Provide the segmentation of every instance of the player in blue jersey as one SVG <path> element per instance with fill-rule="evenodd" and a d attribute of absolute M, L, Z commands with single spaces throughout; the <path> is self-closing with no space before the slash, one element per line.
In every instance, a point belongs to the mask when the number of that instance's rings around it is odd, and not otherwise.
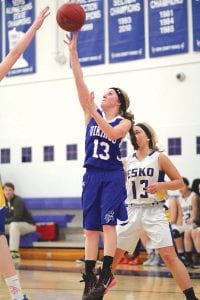
<path fill-rule="evenodd" d="M 76 31 L 71 39 L 67 36 L 65 41 L 68 45 L 71 61 L 72 69 L 81 106 L 84 112 L 86 126 L 85 153 L 86 153 L 84 165 L 86 169 L 83 179 L 83 190 L 82 194 L 83 212 L 83 226 L 85 230 L 85 274 L 83 274 L 83 279 L 85 286 L 82 299 L 102 299 L 108 288 L 116 283 L 111 271 L 111 267 L 116 248 L 116 230 L 117 218 L 125 222 L 127 218 L 127 212 L 124 201 L 126 198 L 125 178 L 120 153 L 120 144 L 122 140 L 132 128 L 133 122 L 133 115 L 126 110 L 129 106 L 129 99 L 126 93 L 121 89 L 116 87 L 112 87 L 107 90 L 103 96 L 100 109 L 95 106 L 94 99 L 94 92 L 90 93 L 85 83 L 78 56 L 77 49 L 77 42 L 78 34 Z M 103 265 L 98 280 L 94 274 L 95 265 L 97 260 L 99 232 L 103 230 L 104 237 L 104 250 Z"/>
<path fill-rule="evenodd" d="M 177 190 L 183 186 L 183 181 L 181 176 L 176 168 L 168 157 L 157 148 L 156 141 L 156 137 L 152 128 L 147 123 L 139 123 L 134 126 L 134 135 L 135 137 L 133 145 L 135 150 L 128 158 L 126 163 L 127 185 L 127 197 L 126 202 L 128 209 L 128 223 L 123 226 L 117 226 L 117 249 L 113 265 L 113 271 L 126 251 L 132 254 L 143 231 L 147 234 L 147 240 L 146 244 L 149 249 L 157 249 L 162 258 L 185 296 L 187 300 L 197 300 L 193 290 L 190 278 L 186 268 L 182 262 L 178 257 L 173 246 L 172 237 L 167 217 L 163 208 L 168 190 Z M 169 180 L 164 181 L 165 174 L 168 176 Z"/>
<path fill-rule="evenodd" d="M 5 217 L 6 211 L 4 193 L 3 195 L 2 185 L 0 181 L 0 271 L 4 276 L 12 300 L 25 300 L 29 299 L 23 294 L 21 287 L 10 253 L 5 235 Z M 3 60 L 0 64 L 0 80 L 2 80 L 15 63 L 20 56 L 26 49 L 32 40 L 35 35 L 37 31 L 42 25 L 45 19 L 49 14 L 49 6 L 42 10 L 36 19 L 24 35 L 17 43 L 14 47 Z"/>

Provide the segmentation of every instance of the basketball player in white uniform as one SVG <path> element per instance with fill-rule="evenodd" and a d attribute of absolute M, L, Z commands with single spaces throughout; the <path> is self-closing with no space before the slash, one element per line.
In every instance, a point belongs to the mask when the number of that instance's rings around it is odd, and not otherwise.
<path fill-rule="evenodd" d="M 136 152 L 129 157 L 126 164 L 127 180 L 127 190 L 128 196 L 126 201 L 128 209 L 129 222 L 125 225 L 118 225 L 117 230 L 118 236 L 117 249 L 113 265 L 113 271 L 126 251 L 132 254 L 143 230 L 144 230 L 147 236 L 147 248 L 157 249 L 162 258 L 182 291 L 187 299 L 193 300 L 197 299 L 194 293 L 189 275 L 186 268 L 177 256 L 173 244 L 168 221 L 164 211 L 163 206 L 165 199 L 165 191 L 170 190 L 177 190 L 183 186 L 183 181 L 177 169 L 166 155 L 160 152 L 156 146 L 156 138 L 153 130 L 148 124 L 140 123 L 134 126 L 134 133 L 137 141 L 133 145 Z M 171 181 L 163 181 L 165 173 Z"/>

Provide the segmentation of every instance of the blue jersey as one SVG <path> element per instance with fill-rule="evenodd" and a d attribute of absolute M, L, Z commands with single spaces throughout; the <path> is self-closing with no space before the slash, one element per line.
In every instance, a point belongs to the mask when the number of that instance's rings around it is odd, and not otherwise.
<path fill-rule="evenodd" d="M 99 127 L 95 120 L 92 118 L 87 126 L 86 132 L 85 147 L 85 151 L 86 155 L 84 165 L 85 168 L 91 167 L 105 169 L 108 171 L 110 170 L 123 169 L 121 158 L 120 148 L 120 144 L 122 140 L 121 138 L 113 141 L 109 139 Z M 108 122 L 113 127 L 117 125 L 121 122 L 123 118 L 121 116 L 117 116 L 112 120 Z M 98 110 L 99 114 L 103 117 L 102 111 Z"/>

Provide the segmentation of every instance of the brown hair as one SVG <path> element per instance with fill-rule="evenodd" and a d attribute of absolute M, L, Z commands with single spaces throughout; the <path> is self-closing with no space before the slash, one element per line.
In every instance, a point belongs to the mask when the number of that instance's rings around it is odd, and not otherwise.
<path fill-rule="evenodd" d="M 148 124 L 144 122 L 142 123 L 138 123 L 134 125 L 142 128 L 149 140 L 149 148 L 153 150 L 161 152 L 162 151 L 164 150 L 159 149 L 159 148 L 157 144 L 157 137 L 155 132 L 153 128 Z M 133 130 L 133 136 L 131 136 L 131 142 L 135 150 L 139 149 L 138 148 L 138 143 L 137 145 L 135 134 Z"/>
<path fill-rule="evenodd" d="M 3 188 L 7 187 L 12 189 L 14 192 L 15 188 L 14 184 L 10 182 L 6 182 L 3 186 Z"/>
<path fill-rule="evenodd" d="M 120 88 L 116 87 L 112 87 L 109 89 L 113 89 L 116 93 L 118 97 L 121 104 L 120 107 L 120 114 L 122 117 L 131 121 L 132 125 L 129 131 L 132 140 L 133 133 L 134 134 L 133 130 L 133 126 L 135 122 L 134 119 L 134 115 L 131 111 L 127 111 L 130 105 L 130 100 L 128 95 L 125 91 Z"/>

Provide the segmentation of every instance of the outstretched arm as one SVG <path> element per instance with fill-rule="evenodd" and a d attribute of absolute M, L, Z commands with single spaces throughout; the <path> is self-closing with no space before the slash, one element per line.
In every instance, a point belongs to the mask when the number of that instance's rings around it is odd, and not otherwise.
<path fill-rule="evenodd" d="M 3 60 L 0 64 L 0 80 L 2 80 L 15 63 L 20 56 L 26 49 L 29 45 L 33 38 L 36 32 L 42 25 L 46 17 L 50 14 L 49 7 L 50 6 L 47 6 L 41 11 L 36 19 L 31 26 L 24 35 L 17 43 L 15 46 L 8 54 Z"/>
<path fill-rule="evenodd" d="M 85 115 L 85 120 L 86 124 L 88 123 L 91 117 L 89 112 L 87 108 L 88 104 L 87 103 L 90 95 L 89 90 L 87 86 L 84 81 L 83 74 L 80 64 L 77 50 L 77 46 L 78 32 L 74 32 L 72 38 L 71 38 L 67 35 L 66 34 L 66 39 L 64 41 L 68 46 L 70 54 L 70 57 L 72 70 L 74 77 L 78 95 L 80 103 Z"/>

